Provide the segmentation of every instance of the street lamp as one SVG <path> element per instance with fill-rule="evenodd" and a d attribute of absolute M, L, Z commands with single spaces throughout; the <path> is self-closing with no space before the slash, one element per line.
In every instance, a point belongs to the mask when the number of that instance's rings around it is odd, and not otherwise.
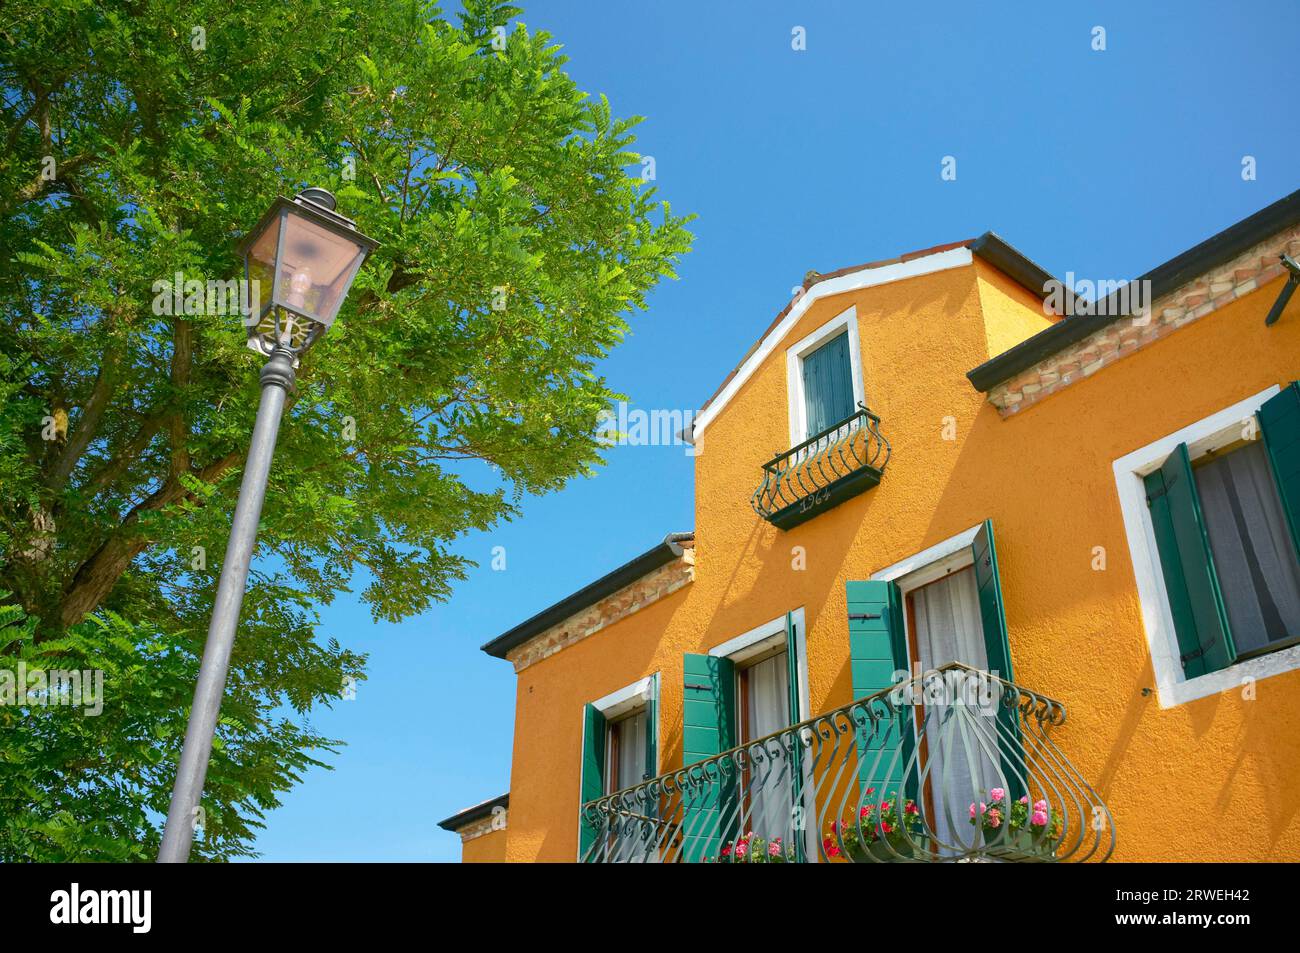
<path fill-rule="evenodd" d="M 195 820 L 207 770 L 276 439 L 287 394 L 293 389 L 300 355 L 329 329 L 364 259 L 379 243 L 359 232 L 352 221 L 337 213 L 334 196 L 323 189 L 309 188 L 291 200 L 278 197 L 238 249 L 245 263 L 248 346 L 269 358 L 260 373 L 261 397 L 246 462 L 181 756 L 158 859 L 162 863 L 181 863 L 188 860 Z M 271 295 L 264 304 L 252 290 L 270 286 Z"/>

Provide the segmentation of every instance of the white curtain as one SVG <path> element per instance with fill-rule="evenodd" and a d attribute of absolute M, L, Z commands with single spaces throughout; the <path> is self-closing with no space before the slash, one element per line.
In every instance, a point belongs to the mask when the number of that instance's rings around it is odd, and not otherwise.
<path fill-rule="evenodd" d="M 989 790 L 1007 783 L 991 753 L 997 749 L 995 710 L 966 705 L 960 697 L 938 704 L 926 700 L 926 724 L 928 789 L 934 805 L 933 824 L 940 841 L 950 845 L 971 844 L 978 829 L 969 823 L 969 804 L 988 800 Z M 983 670 L 988 663 L 979 609 L 978 592 L 973 567 L 968 567 L 911 593 L 917 651 L 924 671 L 955 661 Z"/>
<path fill-rule="evenodd" d="M 644 780 L 646 764 L 646 712 L 642 710 L 627 718 L 615 723 L 614 728 L 618 732 L 617 761 L 610 783 L 610 791 L 620 790 L 637 785 Z"/>
<path fill-rule="evenodd" d="M 987 668 L 987 658 L 979 610 L 978 595 L 973 566 L 953 573 L 941 580 L 914 591 L 912 596 L 919 656 L 923 669 L 931 669 L 955 660 L 980 669 Z"/>
<path fill-rule="evenodd" d="M 765 752 L 777 751 L 777 755 L 751 759 L 749 801 L 751 811 L 741 835 L 752 831 L 767 840 L 779 836 L 788 842 L 793 792 L 791 769 L 784 746 L 773 744 L 764 747 Z M 748 735 L 743 741 L 756 740 L 790 726 L 787 653 L 783 652 L 749 668 L 743 675 L 747 680 L 747 715 Z"/>
<path fill-rule="evenodd" d="M 1300 569 L 1263 444 L 1255 442 L 1194 470 L 1206 527 L 1234 642 L 1239 652 L 1251 651 L 1286 638 L 1300 636 Z"/>

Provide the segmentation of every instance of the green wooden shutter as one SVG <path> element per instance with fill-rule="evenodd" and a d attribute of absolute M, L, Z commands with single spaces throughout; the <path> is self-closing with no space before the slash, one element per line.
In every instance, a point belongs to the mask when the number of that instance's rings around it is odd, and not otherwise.
<path fill-rule="evenodd" d="M 584 710 L 584 720 L 580 791 L 580 805 L 601 798 L 604 794 L 604 768 L 606 733 L 606 720 L 601 712 L 592 704 L 586 704 Z M 579 858 L 583 857 L 594 843 L 597 835 L 597 828 L 582 815 L 580 819 L 580 833 Z"/>
<path fill-rule="evenodd" d="M 800 692 L 800 682 L 798 666 L 797 635 L 793 614 L 788 612 L 786 616 L 786 645 L 790 724 L 797 724 L 801 721 Z M 797 738 L 792 750 L 791 774 L 792 808 L 802 804 L 803 798 L 804 766 L 803 749 Z M 798 830 L 792 839 L 797 861 L 802 862 L 805 858 L 805 844 Z"/>
<path fill-rule="evenodd" d="M 1258 414 L 1267 452 L 1271 463 L 1278 491 L 1297 553 L 1300 559 L 1300 382 L 1294 382 L 1264 403 Z"/>
<path fill-rule="evenodd" d="M 790 722 L 793 726 L 801 720 L 800 691 L 800 682 L 798 668 L 797 636 L 793 613 L 788 612 L 786 616 L 786 644 Z"/>
<path fill-rule="evenodd" d="M 645 745 L 646 757 L 644 775 L 645 780 L 650 780 L 658 777 L 658 738 L 659 676 L 657 672 L 652 678 L 646 709 L 646 741 Z"/>
<path fill-rule="evenodd" d="M 986 520 L 979 528 L 971 547 L 979 599 L 981 620 L 986 648 L 989 670 L 1008 681 L 1014 681 L 1014 676 L 1005 617 L 1005 611 L 991 520 Z"/>
<path fill-rule="evenodd" d="M 683 747 L 683 768 L 726 751 L 736 745 L 735 667 L 731 659 L 687 653 L 684 657 Z M 703 793 L 684 792 L 682 859 L 696 862 L 717 856 L 722 845 L 736 836 L 733 830 L 737 819 L 735 775 L 733 771 L 714 783 Z"/>
<path fill-rule="evenodd" d="M 644 780 L 649 781 L 659 776 L 658 757 L 658 720 L 660 683 L 659 674 L 655 673 L 651 678 L 651 684 L 645 710 L 646 719 L 645 736 L 645 757 Z M 644 821 L 637 826 L 644 858 L 651 858 L 654 854 L 659 833 L 658 825 L 650 821 Z M 656 818 L 660 816 L 660 799 L 652 797 L 650 790 L 646 790 L 641 795 L 639 808 L 647 817 Z"/>
<path fill-rule="evenodd" d="M 829 428 L 848 418 L 854 411 L 854 395 L 847 333 L 842 333 L 803 358 L 803 377 L 808 437 Z"/>
<path fill-rule="evenodd" d="M 1227 667 L 1235 661 L 1236 653 L 1205 527 L 1186 444 L 1179 444 L 1160 468 L 1144 479 L 1163 576 L 1165 581 L 1185 674 L 1190 678 Z"/>
<path fill-rule="evenodd" d="M 895 685 L 894 672 L 910 670 L 902 613 L 902 601 L 897 585 L 891 581 L 846 581 L 849 626 L 850 662 L 853 697 L 855 701 Z M 859 731 L 858 744 L 859 779 L 863 788 L 874 787 L 878 793 L 897 790 L 912 752 L 913 734 L 906 724 L 907 712 L 900 712 L 897 723 L 887 734 L 881 729 L 868 738 Z"/>
<path fill-rule="evenodd" d="M 1014 676 L 992 521 L 987 519 L 979 528 L 971 546 L 984 640 L 989 671 L 1007 681 L 1014 681 Z M 1001 729 L 997 733 L 1003 773 L 1006 777 L 1012 798 L 1017 799 L 1026 793 L 1026 767 L 1018 709 L 999 705 L 997 717 Z"/>

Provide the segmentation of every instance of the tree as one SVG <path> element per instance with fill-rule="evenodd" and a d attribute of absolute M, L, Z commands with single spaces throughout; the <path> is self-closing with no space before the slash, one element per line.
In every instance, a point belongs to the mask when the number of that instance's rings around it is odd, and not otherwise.
<path fill-rule="evenodd" d="M 7 139 L 0 175 L 0 588 L 32 634 L 1 649 L 11 658 L 76 635 L 88 646 L 117 623 L 191 661 L 200 652 L 256 404 L 258 356 L 245 348 L 240 320 L 200 293 L 176 302 L 167 287 L 237 277 L 236 243 L 274 196 L 318 184 L 335 191 L 343 211 L 383 244 L 363 269 L 332 331 L 305 356 L 280 436 L 231 675 L 239 712 L 220 727 L 227 762 L 211 774 L 204 801 L 209 823 L 195 853 L 216 859 L 247 851 L 251 827 L 325 740 L 273 714 L 286 699 L 301 714 L 336 697 L 342 679 L 360 677 L 362 657 L 313 637 L 314 613 L 364 571 L 363 598 L 377 619 L 400 620 L 446 597 L 471 564 L 454 549 L 458 537 L 515 516 L 525 495 L 552 491 L 600 464 L 599 415 L 616 396 L 594 368 L 626 331 L 626 317 L 690 247 L 686 224 L 634 173 L 633 120 L 615 119 L 605 98 L 589 99 L 562 70 L 566 61 L 547 34 L 509 23 L 519 10 L 474 0 L 454 24 L 419 0 L 232 5 L 224 1 L 12 2 L 0 27 L 0 122 Z M 155 741 L 169 765 L 177 756 L 193 671 L 177 663 L 158 687 L 125 680 L 109 704 L 167 711 Z M 165 812 L 169 791 L 154 787 L 125 799 L 113 829 L 152 847 L 158 834 L 146 810 Z M 68 745 L 68 772 L 111 777 L 117 751 Z M 94 806 L 69 807 L 64 826 L 93 822 Z M 40 834 L 41 852 L 59 854 L 58 842 Z"/>

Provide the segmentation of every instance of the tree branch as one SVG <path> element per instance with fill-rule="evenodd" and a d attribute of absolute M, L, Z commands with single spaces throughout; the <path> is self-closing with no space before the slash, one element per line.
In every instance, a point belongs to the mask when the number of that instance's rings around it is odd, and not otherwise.
<path fill-rule="evenodd" d="M 109 347 L 105 352 L 88 400 L 74 430 L 70 435 L 62 452 L 55 460 L 45 480 L 45 487 L 54 494 L 61 492 L 77 463 L 93 438 L 116 389 L 120 356 L 119 348 Z"/>
<path fill-rule="evenodd" d="M 136 531 L 141 513 L 160 510 L 180 500 L 202 503 L 178 481 L 168 480 L 159 490 L 131 510 L 114 533 L 81 565 L 64 591 L 59 611 L 61 624 L 65 627 L 76 623 L 99 605 L 137 556 L 152 545 L 154 541 Z M 243 450 L 230 453 L 200 469 L 195 475 L 202 482 L 212 482 L 240 463 L 245 457 Z"/>

